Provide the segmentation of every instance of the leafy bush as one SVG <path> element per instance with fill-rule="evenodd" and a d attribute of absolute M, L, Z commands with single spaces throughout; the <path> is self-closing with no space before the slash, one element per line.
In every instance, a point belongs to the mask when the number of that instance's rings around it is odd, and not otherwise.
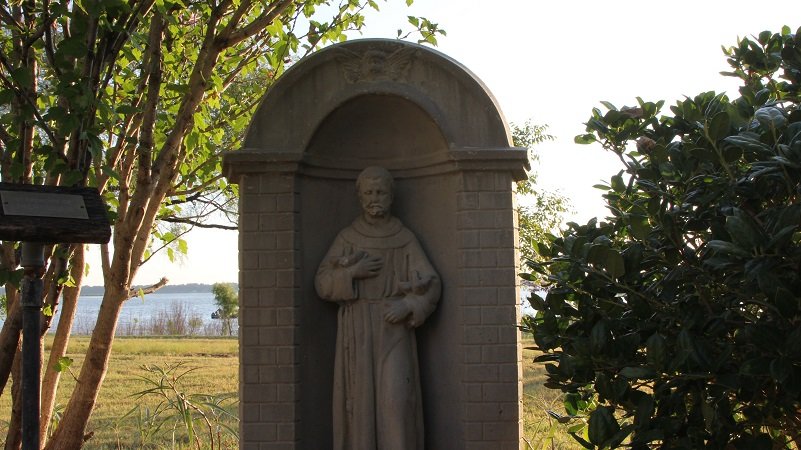
<path fill-rule="evenodd" d="M 545 299 L 533 294 L 531 301 L 538 314 L 526 322 L 547 362 L 548 387 L 567 392 L 566 410 L 575 415 L 590 413 L 586 431 L 573 435 L 587 448 L 615 448 L 624 444 L 636 449 L 769 449 L 801 444 L 801 152 L 801 34 L 786 27 L 779 33 L 764 32 L 724 50 L 733 69 L 726 74 L 743 80 L 739 99 L 709 91 L 677 103 L 668 115 L 658 115 L 663 103 L 639 100 L 636 107 L 594 109 L 585 134 L 576 138 L 579 143 L 597 142 L 618 155 L 624 169 L 601 187 L 611 215 L 605 222 L 571 223 L 562 234 L 536 246 L 546 263 L 530 265 L 551 283 Z"/>

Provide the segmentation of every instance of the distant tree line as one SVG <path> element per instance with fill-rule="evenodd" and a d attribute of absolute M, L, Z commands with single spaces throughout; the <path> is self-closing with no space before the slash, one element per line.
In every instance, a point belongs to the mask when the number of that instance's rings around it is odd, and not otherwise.
<path fill-rule="evenodd" d="M 211 293 L 213 284 L 193 283 L 186 283 L 188 284 L 166 285 L 157 292 L 169 294 L 173 293 L 177 294 L 188 293 Z M 104 291 L 103 286 L 84 286 L 81 291 L 81 295 L 94 296 L 103 295 Z M 236 287 L 238 290 L 238 283 L 229 283 Z M 139 289 L 135 285 L 134 290 Z"/>

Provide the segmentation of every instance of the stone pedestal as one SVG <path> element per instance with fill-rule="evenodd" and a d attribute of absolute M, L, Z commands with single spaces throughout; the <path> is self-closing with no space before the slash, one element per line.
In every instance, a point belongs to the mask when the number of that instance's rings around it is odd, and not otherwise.
<path fill-rule="evenodd" d="M 394 213 L 415 233 L 442 279 L 443 293 L 436 311 L 417 332 L 425 422 L 426 449 L 518 449 L 520 437 L 521 358 L 517 272 L 517 233 L 513 181 L 525 177 L 526 149 L 511 148 L 508 129 L 492 96 L 474 75 L 451 59 L 431 49 L 395 40 L 357 40 L 323 49 L 290 69 L 269 92 L 253 119 L 242 149 L 225 155 L 224 170 L 229 180 L 240 185 L 240 389 L 241 449 L 331 449 L 331 412 L 336 306 L 319 299 L 314 289 L 314 273 L 335 235 L 360 213 L 353 180 L 364 166 L 384 165 L 396 177 Z"/>

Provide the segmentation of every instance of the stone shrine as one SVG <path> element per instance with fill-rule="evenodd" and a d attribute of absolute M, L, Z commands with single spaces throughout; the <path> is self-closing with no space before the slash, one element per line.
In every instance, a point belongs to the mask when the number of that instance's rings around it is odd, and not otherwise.
<path fill-rule="evenodd" d="M 416 352 L 417 367 L 407 373 L 412 394 L 399 396 L 422 410 L 422 417 L 404 425 L 425 444 L 405 444 L 404 449 L 519 449 L 520 435 L 521 360 L 517 233 L 513 182 L 526 177 L 527 150 L 512 147 L 508 128 L 494 98 L 475 76 L 457 62 L 430 48 L 395 40 L 366 39 L 346 42 L 320 50 L 289 69 L 266 95 L 251 122 L 242 149 L 224 155 L 225 177 L 240 186 L 239 260 L 240 270 L 240 448 L 245 449 L 319 449 L 375 447 L 385 450 L 406 437 L 387 438 L 388 433 L 404 433 L 385 425 L 366 443 L 334 444 L 347 428 L 333 410 L 350 396 L 340 382 L 335 393 L 338 312 L 347 306 L 373 302 L 374 316 L 382 328 L 395 326 L 411 330 L 403 342 Z M 416 252 L 378 250 L 370 244 L 337 244 L 337 236 L 371 217 L 374 204 L 363 199 L 374 191 L 356 187 L 357 176 L 367 167 L 386 168 L 395 182 L 375 183 L 374 188 L 389 191 L 392 215 L 403 225 L 386 224 L 382 230 L 406 230 L 429 263 L 407 264 L 412 269 L 402 270 L 404 258 L 418 259 Z M 341 269 L 338 282 L 321 281 L 318 270 Z M 371 280 L 386 280 L 377 294 L 369 294 Z M 389 403 L 384 394 L 376 396 L 374 409 Z M 427 299 L 422 304 L 408 303 L 411 296 Z M 361 344 L 365 331 L 360 331 L 351 345 Z M 401 245 L 378 243 L 377 248 L 397 248 Z"/>

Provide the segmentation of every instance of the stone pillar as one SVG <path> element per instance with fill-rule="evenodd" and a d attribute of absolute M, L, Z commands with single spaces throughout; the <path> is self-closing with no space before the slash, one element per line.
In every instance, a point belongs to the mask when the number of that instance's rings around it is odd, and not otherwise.
<path fill-rule="evenodd" d="M 466 430 L 465 449 L 518 449 L 520 432 L 519 401 L 522 391 L 520 331 L 516 326 L 519 321 L 519 291 L 516 280 L 518 265 L 517 251 L 518 241 L 517 225 L 511 175 L 507 172 L 470 172 L 463 173 L 461 190 L 458 194 L 457 228 L 460 256 L 459 260 L 461 292 L 464 306 L 464 376 L 463 381 Z"/>
<path fill-rule="evenodd" d="M 294 448 L 299 381 L 297 360 L 299 327 L 297 311 L 300 298 L 299 292 L 296 224 L 298 209 L 294 175 L 283 173 L 268 173 L 247 176 L 240 179 L 240 292 L 241 312 L 239 320 L 240 346 L 240 415 L 243 449 Z"/>

